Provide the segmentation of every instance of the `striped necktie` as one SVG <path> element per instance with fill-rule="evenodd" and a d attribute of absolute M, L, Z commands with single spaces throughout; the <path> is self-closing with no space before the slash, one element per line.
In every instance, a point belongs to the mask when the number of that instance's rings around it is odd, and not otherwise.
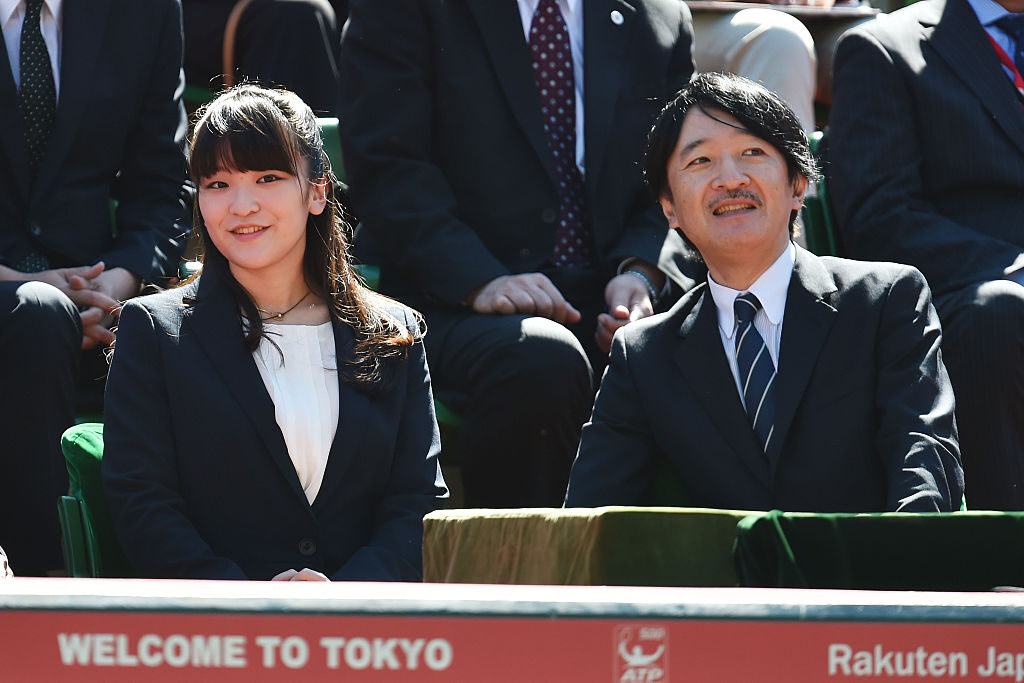
<path fill-rule="evenodd" d="M 773 435 L 774 423 L 774 381 L 776 374 L 776 369 L 764 340 L 754 326 L 753 321 L 756 314 L 761 308 L 761 304 L 755 295 L 748 292 L 736 297 L 734 304 L 734 310 L 737 326 L 735 337 L 736 356 L 743 396 L 744 406 L 762 449 L 766 451 Z"/>

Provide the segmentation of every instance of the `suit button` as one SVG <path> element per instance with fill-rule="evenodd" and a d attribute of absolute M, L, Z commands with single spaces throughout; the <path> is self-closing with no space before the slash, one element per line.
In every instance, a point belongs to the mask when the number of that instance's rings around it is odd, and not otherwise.
<path fill-rule="evenodd" d="M 519 256 L 522 258 L 527 258 L 531 255 L 531 250 L 528 248 L 524 248 L 519 249 Z"/>
<path fill-rule="evenodd" d="M 312 556 L 316 551 L 316 545 L 312 539 L 307 538 L 301 540 L 298 547 L 300 554 L 304 556 Z"/>
<path fill-rule="evenodd" d="M 41 227 L 37 222 L 33 222 L 30 227 L 30 231 L 32 235 L 36 236 L 40 235 L 42 231 Z"/>
<path fill-rule="evenodd" d="M 541 219 L 544 223 L 549 224 L 554 223 L 557 217 L 557 213 L 555 209 L 549 208 L 545 208 L 541 214 Z"/>

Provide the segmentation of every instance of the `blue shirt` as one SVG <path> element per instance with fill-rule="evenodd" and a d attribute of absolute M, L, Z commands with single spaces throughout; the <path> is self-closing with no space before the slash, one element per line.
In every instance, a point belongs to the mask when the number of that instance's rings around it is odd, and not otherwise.
<path fill-rule="evenodd" d="M 967 0 L 985 30 L 1000 47 L 1012 58 L 1015 48 L 1015 43 L 1014 39 L 994 24 L 1003 17 L 1013 14 L 993 0 Z M 1013 71 L 1005 66 L 1003 68 L 1012 82 L 1014 78 Z"/>

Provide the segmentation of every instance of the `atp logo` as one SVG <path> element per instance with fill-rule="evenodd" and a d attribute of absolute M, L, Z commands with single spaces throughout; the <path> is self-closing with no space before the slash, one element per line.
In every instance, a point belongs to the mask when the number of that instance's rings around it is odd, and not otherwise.
<path fill-rule="evenodd" d="M 668 633 L 664 626 L 621 625 L 615 629 L 614 640 L 615 652 L 614 657 L 616 666 L 613 679 L 613 683 L 652 683 L 669 681 Z"/>

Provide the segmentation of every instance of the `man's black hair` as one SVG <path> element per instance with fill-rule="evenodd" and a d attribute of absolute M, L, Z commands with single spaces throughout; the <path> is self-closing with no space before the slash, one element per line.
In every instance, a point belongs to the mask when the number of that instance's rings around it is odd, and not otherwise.
<path fill-rule="evenodd" d="M 695 106 L 709 117 L 720 120 L 716 112 L 722 112 L 734 118 L 746 131 L 767 142 L 779 151 L 785 159 L 791 183 L 800 174 L 813 183 L 818 177 L 817 165 L 809 149 L 806 136 L 796 114 L 779 96 L 757 83 L 737 75 L 718 73 L 704 73 L 699 75 L 685 87 L 664 107 L 649 134 L 644 161 L 644 177 L 657 198 L 671 196 L 667 175 L 668 165 L 677 144 L 684 121 L 691 108 Z M 795 210 L 791 218 L 791 233 L 796 214 Z"/>

